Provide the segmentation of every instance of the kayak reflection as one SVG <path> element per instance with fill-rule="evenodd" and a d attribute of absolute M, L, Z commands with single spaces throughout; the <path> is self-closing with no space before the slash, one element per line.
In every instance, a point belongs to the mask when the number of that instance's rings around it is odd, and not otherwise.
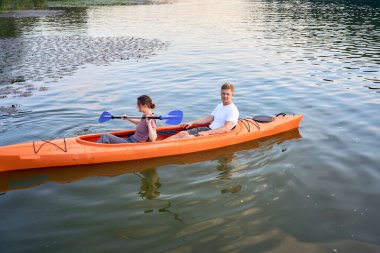
<path fill-rule="evenodd" d="M 175 156 L 124 162 L 75 166 L 45 168 L 24 170 L 0 172 L 0 192 L 5 192 L 13 190 L 30 188 L 44 184 L 49 182 L 66 183 L 74 182 L 88 177 L 101 176 L 115 176 L 130 173 L 139 172 L 142 176 L 142 185 L 139 193 L 142 198 L 151 199 L 159 197 L 159 189 L 161 185 L 158 174 L 156 169 L 162 166 L 172 164 L 189 164 L 213 160 L 217 160 L 219 164 L 218 168 L 221 178 L 228 178 L 233 168 L 229 163 L 235 158 L 236 152 L 262 147 L 268 144 L 268 148 L 288 140 L 297 139 L 302 137 L 297 128 L 290 131 L 269 137 L 232 146 L 201 152 Z M 232 189 L 232 191 L 237 191 L 240 189 Z"/>

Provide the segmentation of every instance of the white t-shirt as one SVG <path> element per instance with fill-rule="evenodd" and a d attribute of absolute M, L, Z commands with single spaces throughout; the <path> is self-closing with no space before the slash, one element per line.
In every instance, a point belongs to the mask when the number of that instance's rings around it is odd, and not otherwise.
<path fill-rule="evenodd" d="M 214 121 L 208 126 L 212 129 L 216 129 L 220 127 L 224 126 L 226 121 L 230 121 L 233 122 L 234 126 L 236 125 L 239 117 L 239 112 L 236 106 L 232 103 L 228 105 L 224 106 L 222 102 L 216 106 L 216 107 L 211 114 L 214 118 Z"/>

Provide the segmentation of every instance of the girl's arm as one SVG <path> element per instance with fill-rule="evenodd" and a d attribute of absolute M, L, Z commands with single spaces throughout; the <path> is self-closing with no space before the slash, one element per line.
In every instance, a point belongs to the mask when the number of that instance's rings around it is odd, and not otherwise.
<path fill-rule="evenodd" d="M 157 138 L 156 125 L 154 124 L 154 120 L 152 119 L 147 119 L 147 123 L 149 132 L 149 138 L 152 142 L 156 140 Z"/>
<path fill-rule="evenodd" d="M 129 117 L 125 114 L 120 117 L 124 120 L 127 120 L 131 122 L 132 123 L 136 124 L 137 125 L 140 121 L 142 119 L 137 119 L 127 118 Z"/>

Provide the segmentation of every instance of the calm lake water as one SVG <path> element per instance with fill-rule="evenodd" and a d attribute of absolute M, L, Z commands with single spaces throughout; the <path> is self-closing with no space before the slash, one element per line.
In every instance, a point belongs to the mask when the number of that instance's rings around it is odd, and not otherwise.
<path fill-rule="evenodd" d="M 258 115 L 273 115 L 281 112 L 305 115 L 299 130 L 266 139 L 216 151 L 173 158 L 104 165 L 0 174 L 0 252 L 276 252 L 380 252 L 380 164 L 379 159 L 380 127 L 380 10 L 379 6 L 336 1 L 202 0 L 174 1 L 144 5 L 73 8 L 0 14 L 0 145 L 134 127 L 126 122 L 114 121 L 98 125 L 97 120 L 101 112 L 137 114 L 135 97 L 148 93 L 157 105 L 156 114 L 162 114 L 175 109 L 183 110 L 187 121 L 207 115 L 219 101 L 219 88 L 226 80 L 236 84 L 235 102 L 243 118 Z"/>

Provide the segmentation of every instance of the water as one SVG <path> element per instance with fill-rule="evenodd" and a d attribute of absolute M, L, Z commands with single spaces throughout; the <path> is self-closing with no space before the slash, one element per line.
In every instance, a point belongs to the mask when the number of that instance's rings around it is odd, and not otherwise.
<path fill-rule="evenodd" d="M 97 166 L 1 174 L 0 215 L 0 252 L 7 252 L 241 252 L 380 252 L 378 208 L 380 169 L 378 160 L 380 91 L 379 67 L 380 61 L 380 10 L 377 5 L 328 1 L 240 1 L 190 0 L 159 4 L 124 6 L 94 6 L 87 8 L 64 8 L 62 12 L 22 14 L 0 18 L 1 38 L 0 145 L 133 127 L 117 120 L 98 125 L 97 118 L 105 109 L 116 115 L 121 113 L 136 114 L 135 101 L 140 94 L 149 94 L 157 105 L 156 114 L 163 114 L 174 109 L 183 109 L 187 121 L 207 115 L 219 101 L 219 88 L 226 80 L 236 84 L 235 102 L 243 117 L 283 112 L 304 114 L 299 131 L 227 149 L 175 158 Z M 126 46 L 128 39 L 135 43 L 136 47 Z M 116 57 L 115 51 L 130 57 Z"/>

